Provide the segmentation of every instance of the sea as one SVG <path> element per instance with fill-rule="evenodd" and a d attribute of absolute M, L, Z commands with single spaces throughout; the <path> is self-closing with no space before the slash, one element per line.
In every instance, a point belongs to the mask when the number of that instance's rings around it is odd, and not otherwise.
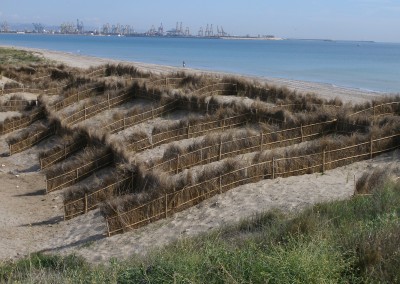
<path fill-rule="evenodd" d="M 135 62 L 141 62 L 180 67 L 185 63 L 186 67 L 205 70 L 216 71 L 267 78 L 279 78 L 324 83 L 342 87 L 388 93 L 400 93 L 400 43 L 390 43 L 347 41 L 317 40 L 254 40 L 195 38 L 147 37 L 101 36 L 57 35 L 18 34 L 0 34 L 0 45 L 8 45 L 61 51 L 79 55 L 86 55 Z"/>

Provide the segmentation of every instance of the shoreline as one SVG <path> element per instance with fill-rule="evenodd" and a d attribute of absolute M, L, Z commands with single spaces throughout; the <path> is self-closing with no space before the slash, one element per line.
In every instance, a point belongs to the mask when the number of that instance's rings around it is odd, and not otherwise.
<path fill-rule="evenodd" d="M 231 76 L 238 77 L 280 87 L 285 87 L 300 93 L 312 93 L 329 100 L 337 98 L 341 99 L 344 103 L 360 103 L 384 96 L 392 95 L 389 93 L 372 91 L 368 90 L 356 89 L 343 86 L 338 86 L 334 84 L 297 80 L 292 79 L 268 77 L 252 76 L 235 73 L 212 71 L 199 69 L 178 67 L 141 62 L 128 61 L 103 58 L 87 55 L 80 55 L 61 51 L 5 45 L 0 45 L 0 47 L 11 48 L 28 51 L 39 54 L 45 58 L 65 64 L 73 67 L 84 68 L 94 67 L 110 63 L 113 64 L 130 64 L 145 72 L 150 72 L 158 74 L 167 74 L 177 72 L 184 72 L 190 74 L 210 74 L 218 76 Z"/>

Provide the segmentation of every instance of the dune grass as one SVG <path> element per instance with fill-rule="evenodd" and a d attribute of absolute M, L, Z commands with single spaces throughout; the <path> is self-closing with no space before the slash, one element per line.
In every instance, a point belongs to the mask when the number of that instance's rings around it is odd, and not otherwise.
<path fill-rule="evenodd" d="M 42 58 L 32 52 L 25 51 L 23 50 L 19 50 L 12 48 L 8 48 L 0 47 L 0 64 L 20 64 L 41 63 L 46 61 Z"/>
<path fill-rule="evenodd" d="M 133 256 L 127 260 L 112 260 L 106 265 L 90 265 L 80 257 L 73 255 L 65 256 L 41 254 L 33 254 L 26 258 L 15 262 L 4 262 L 0 264 L 0 282 L 55 283 L 399 283 L 400 273 L 398 269 L 400 265 L 400 184 L 386 180 L 377 187 L 375 182 L 371 184 L 370 195 L 356 195 L 348 200 L 318 204 L 296 215 L 288 216 L 278 212 L 263 213 L 216 231 L 192 238 L 184 238 L 164 248 L 154 250 L 145 256 Z"/>

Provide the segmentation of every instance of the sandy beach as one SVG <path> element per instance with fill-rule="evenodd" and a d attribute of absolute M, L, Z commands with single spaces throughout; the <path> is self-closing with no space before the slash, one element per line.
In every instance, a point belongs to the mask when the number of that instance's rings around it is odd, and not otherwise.
<path fill-rule="evenodd" d="M 39 168 L 37 152 L 46 148 L 55 138 L 48 139 L 21 153 L 8 157 L 7 135 L 2 135 L 0 139 L 0 225 L 0 260 L 15 259 L 37 251 L 68 253 L 77 253 L 93 263 L 106 262 L 113 258 L 123 259 L 135 254 L 145 254 L 151 250 L 185 237 L 197 235 L 252 216 L 257 213 L 277 209 L 290 214 L 318 202 L 348 198 L 353 195 L 355 179 L 360 176 L 365 170 L 394 163 L 399 164 L 400 151 L 391 152 L 366 161 L 356 163 L 329 171 L 324 174 L 314 174 L 285 178 L 279 178 L 241 186 L 209 199 L 194 207 L 136 230 L 120 235 L 105 237 L 105 222 L 99 211 L 95 210 L 68 221 L 63 221 L 63 210 L 62 191 L 45 195 L 45 177 Z M 386 94 L 343 88 L 325 84 L 282 79 L 250 78 L 251 79 L 286 87 L 301 93 L 314 93 L 328 99 L 338 98 L 353 104 L 367 101 Z M 133 62 L 125 62 L 46 50 L 21 48 L 37 53 L 46 58 L 76 67 L 85 68 L 110 63 L 121 63 L 132 64 L 142 70 L 165 74 L 178 71 L 193 73 L 210 72 Z M 215 71 L 215 75 L 224 75 Z"/>

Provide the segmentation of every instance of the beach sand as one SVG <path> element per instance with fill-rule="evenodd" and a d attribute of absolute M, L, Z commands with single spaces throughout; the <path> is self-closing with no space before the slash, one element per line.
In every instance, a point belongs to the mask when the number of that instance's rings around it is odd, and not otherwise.
<path fill-rule="evenodd" d="M 53 142 L 49 139 L 21 153 L 8 157 L 7 135 L 2 135 L 0 142 L 0 260 L 19 258 L 32 252 L 39 251 L 67 253 L 76 253 L 83 256 L 92 263 L 106 262 L 113 258 L 124 259 L 135 253 L 144 254 L 155 248 L 189 236 L 194 236 L 246 218 L 260 212 L 277 209 L 292 213 L 318 202 L 349 198 L 354 193 L 354 181 L 367 169 L 399 162 L 400 151 L 391 152 L 370 160 L 356 163 L 320 174 L 307 175 L 263 181 L 238 187 L 227 192 L 209 199 L 194 207 L 131 232 L 107 238 L 105 234 L 105 222 L 98 209 L 68 221 L 63 221 L 63 206 L 61 191 L 45 195 L 45 175 L 39 171 L 38 152 Z M 300 91 L 312 91 L 327 98 L 339 97 L 347 101 L 356 102 L 369 100 L 377 94 L 312 83 L 287 80 L 267 79 Z M 108 62 L 119 63 L 114 61 L 50 51 L 40 51 L 47 58 L 78 67 L 97 66 Z M 161 72 L 181 71 L 183 69 L 138 63 L 139 68 Z M 200 72 L 196 70 L 184 69 L 188 72 Z"/>

